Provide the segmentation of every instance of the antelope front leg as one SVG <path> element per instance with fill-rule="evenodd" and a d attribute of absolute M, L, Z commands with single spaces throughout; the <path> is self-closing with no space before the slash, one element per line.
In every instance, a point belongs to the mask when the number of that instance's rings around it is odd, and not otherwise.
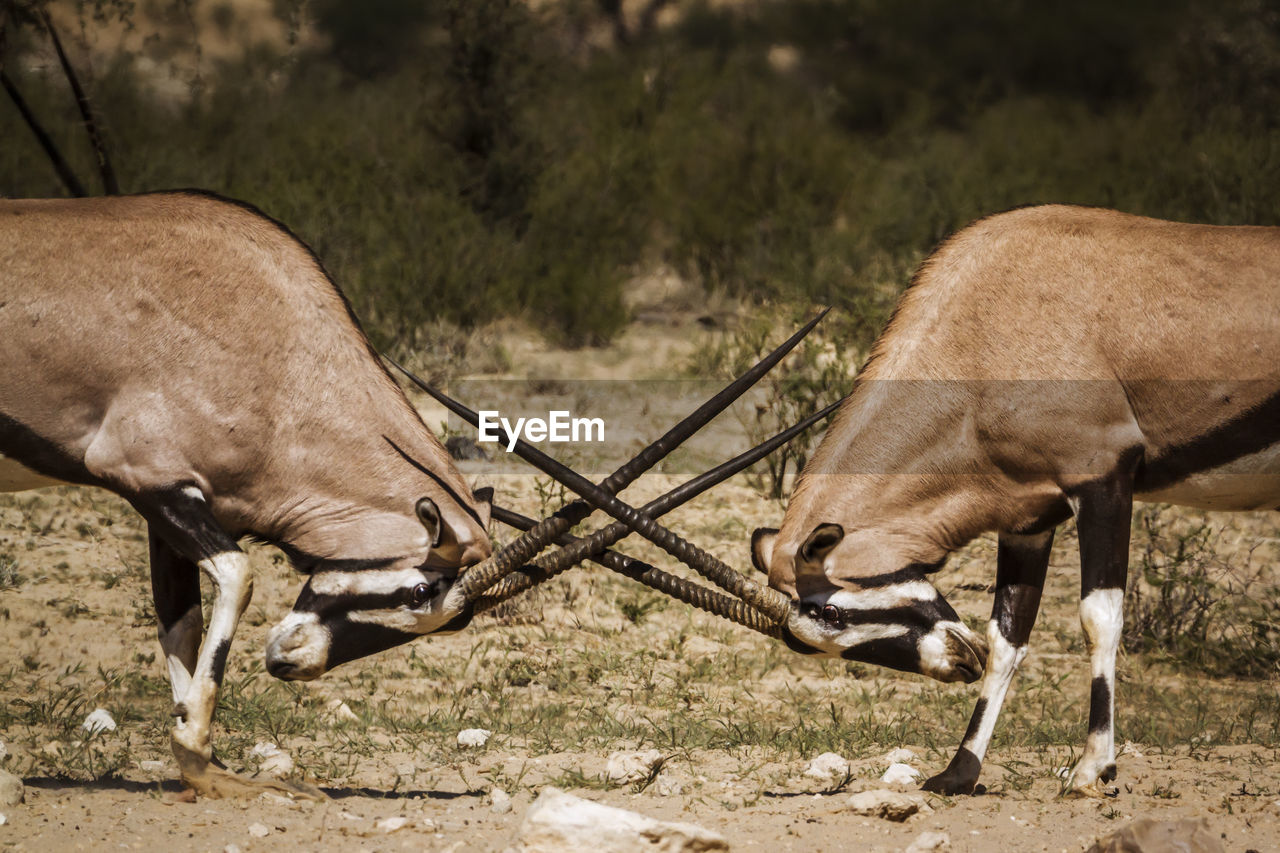
<path fill-rule="evenodd" d="M 1132 483 L 1126 478 L 1116 477 L 1084 488 L 1072 502 L 1077 517 L 1082 568 L 1080 618 L 1090 659 L 1091 679 L 1089 729 L 1084 753 L 1069 777 L 1066 794 L 1076 796 L 1099 797 L 1115 793 L 1104 785 L 1116 778 L 1114 727 L 1115 664 L 1123 625 L 1122 609 L 1127 571 L 1132 502 Z"/>
<path fill-rule="evenodd" d="M 205 785 L 212 757 L 211 730 L 213 716 L 231 642 L 239 621 L 251 598 L 252 584 L 246 555 L 237 549 L 220 553 L 199 561 L 199 568 L 212 580 L 215 594 L 209 625 L 187 690 L 174 707 L 175 726 L 171 734 L 172 745 L 184 779 L 202 794 L 219 797 L 232 791 L 219 790 L 218 784 Z"/>
<path fill-rule="evenodd" d="M 213 765 L 211 734 L 212 721 L 232 639 L 253 592 L 247 555 L 218 527 L 202 498 L 185 489 L 170 491 L 152 499 L 145 514 L 151 526 L 153 591 L 156 597 L 162 645 L 167 656 L 175 699 L 171 746 L 184 781 L 203 796 L 257 795 L 265 788 L 316 798 L 324 797 L 318 790 L 271 780 L 247 780 Z M 214 595 L 208 630 L 200 643 L 200 609 L 197 567 L 211 579 Z"/>
<path fill-rule="evenodd" d="M 1001 533 L 998 540 L 997 579 L 992 615 L 988 624 L 987 637 L 990 649 L 979 698 L 959 749 L 945 770 L 924 782 L 923 790 L 949 795 L 973 793 L 979 777 L 982 763 L 1007 691 L 1015 672 L 1027 653 L 1027 643 L 1038 611 L 1053 539 L 1053 530 L 1040 534 L 1023 536 Z"/>

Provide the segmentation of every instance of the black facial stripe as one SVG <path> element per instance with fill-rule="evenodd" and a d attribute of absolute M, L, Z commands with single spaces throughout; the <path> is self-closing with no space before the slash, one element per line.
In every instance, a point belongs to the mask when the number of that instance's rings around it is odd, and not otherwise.
<path fill-rule="evenodd" d="M 327 594 L 318 594 L 304 588 L 293 608 L 295 612 L 304 612 L 322 614 L 334 612 L 344 612 L 399 609 L 408 603 L 409 590 L 403 590 L 387 593 L 358 593 L 331 595 Z"/>
<path fill-rule="evenodd" d="M 936 601 L 918 601 L 912 605 L 890 608 L 856 609 L 837 608 L 840 612 L 844 625 L 861 625 L 880 624 L 908 626 L 924 624 L 930 626 L 939 621 L 951 621 L 946 611 L 936 605 Z"/>
<path fill-rule="evenodd" d="M 841 658 L 882 666 L 901 671 L 918 673 L 920 669 L 919 653 L 916 645 L 919 635 L 910 631 L 901 636 L 871 640 L 845 649 L 841 654 Z"/>
<path fill-rule="evenodd" d="M 467 513 L 480 527 L 484 527 L 476 510 L 469 506 L 443 479 L 410 456 L 390 438 L 384 435 L 383 437 L 397 453 L 414 467 L 437 483 L 463 511 Z"/>
<path fill-rule="evenodd" d="M 867 589 L 876 588 L 914 581 L 922 580 L 924 572 L 923 564 L 912 564 L 896 571 L 873 576 L 841 578 L 839 582 Z"/>
<path fill-rule="evenodd" d="M 367 656 L 405 643 L 415 639 L 417 635 L 369 623 L 356 623 L 343 619 L 326 622 L 331 636 L 326 664 L 326 671 L 341 664 Z"/>
<path fill-rule="evenodd" d="M 1111 726 L 1110 706 L 1111 702 L 1111 691 L 1105 677 L 1099 676 L 1092 680 L 1090 695 L 1089 733 L 1107 731 Z"/>

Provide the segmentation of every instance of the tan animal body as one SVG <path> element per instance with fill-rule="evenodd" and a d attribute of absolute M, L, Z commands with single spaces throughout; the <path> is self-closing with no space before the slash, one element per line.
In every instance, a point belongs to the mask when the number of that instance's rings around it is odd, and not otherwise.
<path fill-rule="evenodd" d="M 1078 793 L 1095 793 L 1116 775 L 1113 729 L 1114 661 L 1120 638 L 1132 502 L 1137 498 L 1226 511 L 1280 508 L 1280 228 L 1186 225 L 1084 207 L 1046 206 L 1020 209 L 979 220 L 949 239 L 924 263 L 795 489 L 780 531 L 757 531 L 752 550 L 774 588 L 791 594 L 798 612 L 789 629 L 794 647 L 956 680 L 984 679 L 975 713 L 952 765 L 924 786 L 947 794 L 972 792 L 1008 684 L 1025 651 L 1039 603 L 1055 526 L 1073 515 L 1078 522 L 1082 571 L 1081 618 L 1093 676 L 1088 742 L 1070 783 Z M 995 601 L 985 641 L 966 628 L 926 578 L 952 552 L 985 530 L 999 532 Z"/>
<path fill-rule="evenodd" d="M 282 226 L 246 206 L 198 193 L 179 192 L 93 200 L 0 200 L 0 357 L 7 368 L 0 382 L 0 487 L 16 489 L 61 482 L 101 486 L 125 497 L 148 521 L 155 606 L 175 699 L 174 751 L 186 781 L 212 795 L 240 787 L 236 779 L 212 766 L 209 729 L 231 639 L 252 591 L 247 562 L 236 541 L 248 535 L 279 546 L 309 578 L 304 594 L 313 606 L 273 632 L 268 658 L 273 673 L 329 666 L 410 639 L 403 622 L 441 623 L 440 605 L 458 569 L 488 556 L 487 506 L 480 504 L 373 352 L 339 291 L 307 248 Z M 204 640 L 198 573 L 210 576 L 216 593 Z"/>

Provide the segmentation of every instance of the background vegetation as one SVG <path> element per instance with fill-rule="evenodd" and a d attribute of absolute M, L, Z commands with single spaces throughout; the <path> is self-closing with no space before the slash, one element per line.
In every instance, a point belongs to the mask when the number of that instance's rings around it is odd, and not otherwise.
<path fill-rule="evenodd" d="M 635 273 L 665 263 L 710 288 L 756 301 L 836 304 L 864 321 L 854 331 L 869 339 L 916 261 L 945 234 L 975 217 L 1015 205 L 1051 201 L 1105 205 L 1150 215 L 1223 223 L 1276 223 L 1280 200 L 1276 126 L 1280 103 L 1280 15 L 1260 0 L 1103 2 L 820 0 L 726 4 L 568 0 L 532 6 L 517 0 L 317 0 L 274 4 L 286 39 L 261 43 L 233 60 L 200 59 L 197 37 L 241 38 L 237 6 L 223 2 L 202 19 L 194 2 L 76 3 L 64 35 L 106 129 L 124 192 L 197 185 L 251 201 L 288 224 L 313 246 L 355 303 L 379 346 L 410 338 L 433 318 L 470 326 L 500 315 L 521 314 L 572 345 L 605 342 L 627 322 L 622 289 Z M 41 3 L 11 1 L 4 66 L 83 177 L 94 173 L 75 106 L 29 13 Z M 50 196 L 65 192 L 12 105 L 0 100 L 0 196 Z M 121 19 L 154 32 L 136 55 L 89 59 L 75 44 Z M 196 69 L 180 93 L 158 87 L 145 69 L 193 55 Z"/>

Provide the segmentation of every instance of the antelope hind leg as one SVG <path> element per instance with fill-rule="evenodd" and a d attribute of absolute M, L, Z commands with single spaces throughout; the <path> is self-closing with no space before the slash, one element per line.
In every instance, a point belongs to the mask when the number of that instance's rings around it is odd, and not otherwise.
<path fill-rule="evenodd" d="M 1113 796 L 1118 792 L 1105 784 L 1115 780 L 1114 716 L 1115 665 L 1123 624 L 1122 608 L 1127 572 L 1132 500 L 1132 479 L 1119 474 L 1083 488 L 1072 502 L 1077 517 L 1082 567 L 1080 617 L 1090 660 L 1091 682 L 1089 724 L 1085 750 L 1067 782 L 1065 795 L 1080 797 Z"/>
<path fill-rule="evenodd" d="M 978 781 L 984 756 L 994 730 L 994 726 L 1015 671 L 1027 654 L 1027 644 L 1038 610 L 1053 539 L 1053 529 L 1044 533 L 1032 535 L 999 534 L 996 591 L 987 637 L 990 650 L 984 673 L 980 695 L 960 746 L 947 768 L 924 783 L 923 790 L 947 795 L 972 794 Z"/>

